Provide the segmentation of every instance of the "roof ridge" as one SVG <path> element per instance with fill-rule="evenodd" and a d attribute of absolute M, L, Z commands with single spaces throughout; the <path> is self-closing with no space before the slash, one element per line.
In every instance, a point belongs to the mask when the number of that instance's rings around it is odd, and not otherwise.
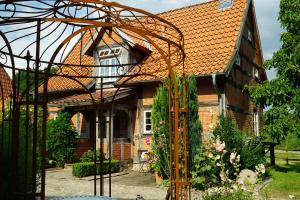
<path fill-rule="evenodd" d="M 197 3 L 181 7 L 172 9 L 170 10 L 164 11 L 156 14 L 160 15 L 176 11 L 190 8 L 206 4 L 211 3 L 215 1 L 219 1 L 217 0 L 206 0 L 206 1 L 199 3 Z"/>

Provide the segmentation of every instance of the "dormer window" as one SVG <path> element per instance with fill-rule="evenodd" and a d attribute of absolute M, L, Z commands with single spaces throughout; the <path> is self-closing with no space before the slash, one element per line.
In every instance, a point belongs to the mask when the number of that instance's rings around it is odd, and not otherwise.
<path fill-rule="evenodd" d="M 126 69 L 122 67 L 120 67 L 121 63 L 122 56 L 121 55 L 121 49 L 122 48 L 119 47 L 115 48 L 100 50 L 98 53 L 100 61 L 100 63 L 99 76 L 103 77 L 103 82 L 112 82 L 117 80 L 118 76 L 124 74 L 124 73 Z"/>
<path fill-rule="evenodd" d="M 118 70 L 119 63 L 117 59 L 118 58 L 113 57 L 111 58 L 101 59 L 100 62 L 100 76 L 104 77 L 103 81 L 106 82 L 114 81 L 118 78 L 115 76 L 118 76 L 117 70 Z"/>

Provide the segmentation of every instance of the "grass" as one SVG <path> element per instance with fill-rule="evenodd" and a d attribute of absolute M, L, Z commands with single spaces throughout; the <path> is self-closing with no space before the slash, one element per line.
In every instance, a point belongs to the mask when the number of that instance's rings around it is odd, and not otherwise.
<path fill-rule="evenodd" d="M 289 161 L 289 165 L 286 165 L 286 157 L 285 152 L 279 152 L 281 153 L 276 152 L 276 166 L 271 168 L 269 172 L 273 179 L 273 181 L 267 186 L 263 189 L 262 194 L 264 196 L 268 198 L 285 199 L 289 199 L 289 195 L 293 195 L 297 198 L 295 199 L 300 199 L 300 151 L 296 154 L 289 154 L 289 159 L 293 160 Z M 298 161 L 297 161 L 293 159 L 298 159 Z"/>

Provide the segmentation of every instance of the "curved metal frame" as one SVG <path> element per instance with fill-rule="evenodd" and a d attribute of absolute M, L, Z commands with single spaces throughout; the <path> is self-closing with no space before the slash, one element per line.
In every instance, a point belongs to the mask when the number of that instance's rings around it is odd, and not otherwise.
<path fill-rule="evenodd" d="M 1 67 L 11 70 L 13 87 L 12 100 L 12 138 L 12 155 L 13 179 L 12 192 L 13 198 L 23 197 L 33 199 L 38 196 L 45 200 L 45 169 L 46 147 L 46 124 L 48 116 L 48 109 L 47 104 L 50 98 L 48 90 L 50 78 L 57 76 L 72 80 L 80 85 L 90 96 L 93 105 L 97 105 L 99 111 L 99 119 L 103 120 L 103 107 L 104 103 L 103 94 L 105 90 L 105 79 L 119 77 L 118 84 L 112 99 L 114 101 L 120 89 L 127 83 L 141 76 L 157 77 L 157 73 L 167 72 L 169 81 L 165 82 L 169 92 L 170 154 L 170 193 L 171 199 L 188 199 L 188 176 L 186 126 L 186 119 L 187 107 L 185 91 L 185 80 L 181 94 L 178 87 L 175 72 L 181 70 L 184 77 L 184 40 L 182 32 L 171 23 L 157 16 L 143 10 L 134 8 L 111 2 L 95 0 L 55 0 L 43 1 L 39 0 L 31 1 L 18 0 L 0 2 L 0 12 L 7 16 L 0 16 L 0 36 L 4 42 L 0 47 L 0 57 L 5 59 L 0 63 Z M 19 124 L 20 108 L 25 105 L 26 119 L 29 123 L 29 109 L 33 106 L 33 125 L 32 174 L 37 174 L 37 165 L 36 156 L 39 150 L 42 156 L 41 167 L 41 179 L 40 192 L 37 191 L 37 182 L 36 177 L 32 177 L 30 189 L 25 182 L 25 192 L 19 192 L 17 179 L 19 171 L 18 167 L 19 145 Z M 100 66 L 99 52 L 96 52 L 99 64 L 82 64 L 86 57 L 82 54 L 84 47 L 84 38 L 89 37 L 92 45 L 96 44 L 95 48 L 101 40 L 105 42 L 104 46 L 111 50 L 111 45 L 104 41 L 106 36 L 129 53 L 136 43 L 141 48 L 148 51 L 147 55 L 140 55 L 136 57 L 137 62 L 129 62 L 125 64 L 116 64 L 108 66 Z M 100 104 L 97 104 L 89 89 L 80 80 L 89 78 L 94 79 L 100 79 Z M 70 52 L 80 43 L 78 58 L 80 63 L 65 61 L 68 57 L 67 50 L 70 44 L 77 36 L 79 39 Z M 118 74 L 113 76 L 95 75 L 90 72 L 95 69 L 101 70 L 102 67 L 117 68 Z M 27 86 L 26 90 L 20 95 L 17 75 L 23 70 L 26 74 Z M 42 107 L 42 116 L 41 139 L 38 138 L 38 115 L 41 114 L 40 107 Z M 157 70 L 144 72 L 143 67 L 155 64 L 163 67 Z M 58 39 L 52 41 L 45 47 L 42 43 L 56 32 Z M 18 42 L 29 43 L 18 53 L 12 50 L 18 50 L 14 45 Z M 29 73 L 34 73 L 33 91 L 29 87 Z M 60 67 L 56 75 L 51 75 L 50 71 L 54 64 Z M 100 195 L 104 195 L 103 186 L 103 175 L 100 177 Z M 180 141 L 183 141 L 184 156 L 179 155 Z M 103 136 L 101 131 L 100 148 L 103 153 Z M 23 66 L 15 67 L 15 58 L 19 63 L 26 62 Z M 96 196 L 96 174 L 94 175 L 94 193 Z M 118 69 L 124 69 L 128 67 L 125 73 L 120 74 Z M 111 196 L 111 172 L 109 186 L 109 196 Z M 121 38 L 121 42 L 115 41 L 116 36 Z M 23 35 L 16 37 L 16 33 L 26 33 Z M 26 145 L 26 157 L 28 152 L 27 140 Z M 1 31 L 2 27 L 7 27 L 6 31 Z M 30 51 L 35 53 L 34 57 L 30 55 Z M 35 71 L 30 70 L 30 63 L 34 63 L 31 68 Z M 44 72 L 39 71 L 45 66 Z M 60 26 L 65 26 L 60 32 Z M 101 128 L 104 122 L 99 122 Z M 40 149 L 37 148 L 40 139 Z M 28 175 L 26 170 L 25 174 L 26 180 Z M 110 110 L 114 109 L 113 102 Z M 29 133 L 27 126 L 26 137 Z M 118 60 L 117 56 L 114 52 L 114 57 Z M 23 23 L 28 27 L 22 27 Z M 10 56 L 10 62 L 6 57 Z M 33 93 L 33 99 L 29 96 Z M 112 143 L 110 139 L 109 143 L 110 147 Z M 102 158 L 99 165 L 102 166 Z M 24 167 L 27 168 L 27 160 Z M 82 74 L 84 69 L 86 73 Z"/>

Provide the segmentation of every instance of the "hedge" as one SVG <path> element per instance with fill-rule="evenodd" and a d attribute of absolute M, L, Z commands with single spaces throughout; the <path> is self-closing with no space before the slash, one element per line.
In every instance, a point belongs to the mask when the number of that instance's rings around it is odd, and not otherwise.
<path fill-rule="evenodd" d="M 78 177 L 84 177 L 94 175 L 94 162 L 84 162 L 82 163 L 76 163 L 72 165 L 72 172 L 73 176 Z M 112 160 L 111 163 L 111 173 L 114 173 L 119 171 L 120 169 L 120 161 L 114 160 Z M 108 162 L 107 160 L 103 162 L 103 170 L 102 174 L 108 174 L 109 172 L 109 160 Z M 97 163 L 96 166 L 96 173 L 97 175 L 101 174 L 100 171 L 100 163 Z"/>

